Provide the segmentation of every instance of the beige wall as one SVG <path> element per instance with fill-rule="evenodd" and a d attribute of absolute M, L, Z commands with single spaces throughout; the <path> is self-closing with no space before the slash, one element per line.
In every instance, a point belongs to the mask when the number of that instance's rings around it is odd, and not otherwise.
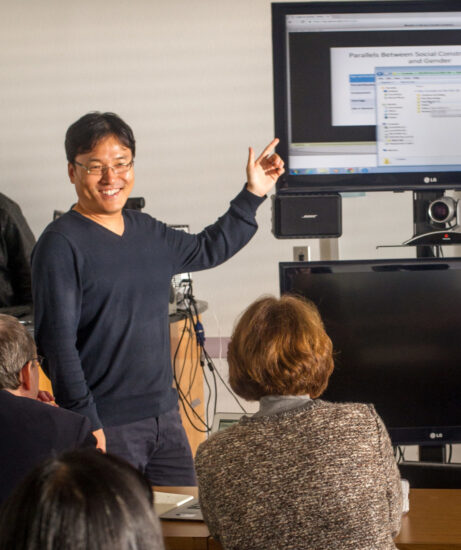
<path fill-rule="evenodd" d="M 169 2 L 134 0 L 130 3 L 118 0 L 69 2 L 20 0 L 3 9 L 0 24 L 0 121 L 1 190 L 20 203 L 35 234 L 39 235 L 50 220 L 54 209 L 67 209 L 74 200 L 74 191 L 67 179 L 63 140 L 67 125 L 89 110 L 113 110 L 132 124 L 137 140 L 135 196 L 145 196 L 147 212 L 169 223 L 188 224 L 196 232 L 219 216 L 244 182 L 248 144 L 260 150 L 273 136 L 273 123 L 270 1 L 266 0 L 173 0 Z M 292 259 L 292 247 L 307 241 L 280 241 L 271 236 L 271 203 L 267 200 L 258 213 L 260 230 L 251 243 L 239 255 L 220 268 L 194 275 L 196 296 L 209 302 L 210 310 L 205 317 L 208 335 L 229 334 L 236 315 L 261 293 L 278 293 L 278 261 Z M 399 243 L 411 233 L 411 207 L 408 196 L 378 195 L 344 200 L 344 236 L 340 243 L 341 257 L 374 257 L 376 243 Z M 318 259 L 318 241 L 310 240 L 312 259 Z M 388 224 L 386 204 L 392 205 L 392 224 Z"/>
<path fill-rule="evenodd" d="M 56 0 L 19 0 L 3 5 L 0 21 L 0 174 L 2 191 L 20 203 L 37 237 L 58 209 L 67 209 L 74 200 L 73 188 L 67 179 L 63 140 L 67 126 L 89 110 L 113 110 L 131 123 L 138 141 L 135 196 L 145 196 L 145 211 L 169 223 L 188 224 L 196 232 L 220 215 L 243 184 L 248 144 L 260 150 L 273 136 L 271 17 L 269 0 L 131 0 L 82 0 L 75 2 Z M 251 301 L 263 293 L 278 293 L 278 261 L 292 259 L 292 245 L 310 244 L 313 259 L 319 259 L 318 241 L 278 241 L 270 231 L 270 201 L 265 202 L 258 214 L 260 229 L 251 243 L 233 259 L 221 267 L 194 276 L 196 297 L 209 302 L 209 311 L 203 316 L 207 336 L 229 336 L 235 316 Z M 343 237 L 340 241 L 340 258 L 415 256 L 412 249 L 376 249 L 377 244 L 399 244 L 412 234 L 411 194 L 380 193 L 343 200 Z M 220 410 L 236 409 L 232 401 L 223 395 L 220 399 Z"/>

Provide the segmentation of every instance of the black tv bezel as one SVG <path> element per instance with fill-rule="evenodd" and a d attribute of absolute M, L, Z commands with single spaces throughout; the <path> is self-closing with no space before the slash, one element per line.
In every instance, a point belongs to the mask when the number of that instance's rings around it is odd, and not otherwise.
<path fill-rule="evenodd" d="M 288 148 L 289 142 L 287 109 L 288 105 L 287 82 L 285 76 L 287 72 L 285 30 L 285 16 L 296 14 L 365 13 L 396 12 L 439 12 L 448 11 L 461 12 L 461 4 L 456 0 L 392 0 L 352 1 L 327 1 L 272 3 L 273 86 L 274 94 L 274 114 L 275 134 L 280 140 L 277 150 L 286 163 L 286 173 L 277 181 L 277 194 L 352 192 L 385 191 L 427 191 L 456 190 L 461 189 L 461 171 L 435 171 L 352 174 L 290 175 Z"/>
<path fill-rule="evenodd" d="M 286 278 L 286 273 L 294 268 L 322 269 L 327 268 L 339 271 L 349 272 L 354 271 L 363 271 L 364 267 L 383 269 L 397 269 L 414 270 L 437 269 L 443 270 L 448 269 L 460 270 L 461 278 L 461 257 L 454 258 L 427 258 L 372 260 L 319 261 L 311 262 L 279 262 L 279 283 L 280 295 L 287 293 L 297 294 L 287 289 Z M 461 425 L 446 425 L 442 426 L 431 425 L 427 426 L 415 426 L 387 427 L 393 445 L 409 445 L 432 446 L 461 443 Z"/>

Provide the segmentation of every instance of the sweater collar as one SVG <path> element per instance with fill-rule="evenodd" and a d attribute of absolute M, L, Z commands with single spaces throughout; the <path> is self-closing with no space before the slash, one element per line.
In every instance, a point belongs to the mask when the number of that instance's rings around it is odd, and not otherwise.
<path fill-rule="evenodd" d="M 284 396 L 278 395 L 270 395 L 264 396 L 260 399 L 260 409 L 252 417 L 266 416 L 275 414 L 303 406 L 312 400 L 309 395 Z"/>

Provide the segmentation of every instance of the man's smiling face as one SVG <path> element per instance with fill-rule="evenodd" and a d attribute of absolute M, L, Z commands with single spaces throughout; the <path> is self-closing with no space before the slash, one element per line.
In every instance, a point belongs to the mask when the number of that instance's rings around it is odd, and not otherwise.
<path fill-rule="evenodd" d="M 134 184 L 134 171 L 132 163 L 132 154 L 130 149 L 122 144 L 115 135 L 109 135 L 98 142 L 90 152 L 77 155 L 74 162 L 68 165 L 69 180 L 74 184 L 78 198 L 77 206 L 79 211 L 89 217 L 96 216 L 119 215 L 131 192 Z M 88 173 L 89 170 L 100 173 Z"/>

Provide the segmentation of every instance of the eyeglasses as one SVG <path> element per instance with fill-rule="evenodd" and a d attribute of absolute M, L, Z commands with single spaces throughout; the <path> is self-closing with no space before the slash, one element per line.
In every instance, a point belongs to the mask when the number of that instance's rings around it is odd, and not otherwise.
<path fill-rule="evenodd" d="M 74 160 L 74 164 L 75 164 L 85 169 L 89 175 L 96 175 L 101 176 L 110 169 L 112 170 L 114 174 L 122 174 L 126 173 L 131 169 L 134 164 L 133 158 L 130 162 L 126 163 L 118 163 L 113 166 L 99 165 L 95 165 L 87 166 Z"/>
<path fill-rule="evenodd" d="M 42 367 L 45 359 L 45 357 L 38 355 L 37 356 L 32 358 L 30 361 L 35 361 L 40 365 L 38 366 Z"/>
<path fill-rule="evenodd" d="M 42 355 L 38 355 L 34 357 L 33 357 L 27 361 L 26 362 L 23 366 L 22 368 L 23 368 L 29 363 L 32 361 L 36 362 L 41 367 L 42 367 L 45 360 L 45 357 L 41 356 Z"/>

